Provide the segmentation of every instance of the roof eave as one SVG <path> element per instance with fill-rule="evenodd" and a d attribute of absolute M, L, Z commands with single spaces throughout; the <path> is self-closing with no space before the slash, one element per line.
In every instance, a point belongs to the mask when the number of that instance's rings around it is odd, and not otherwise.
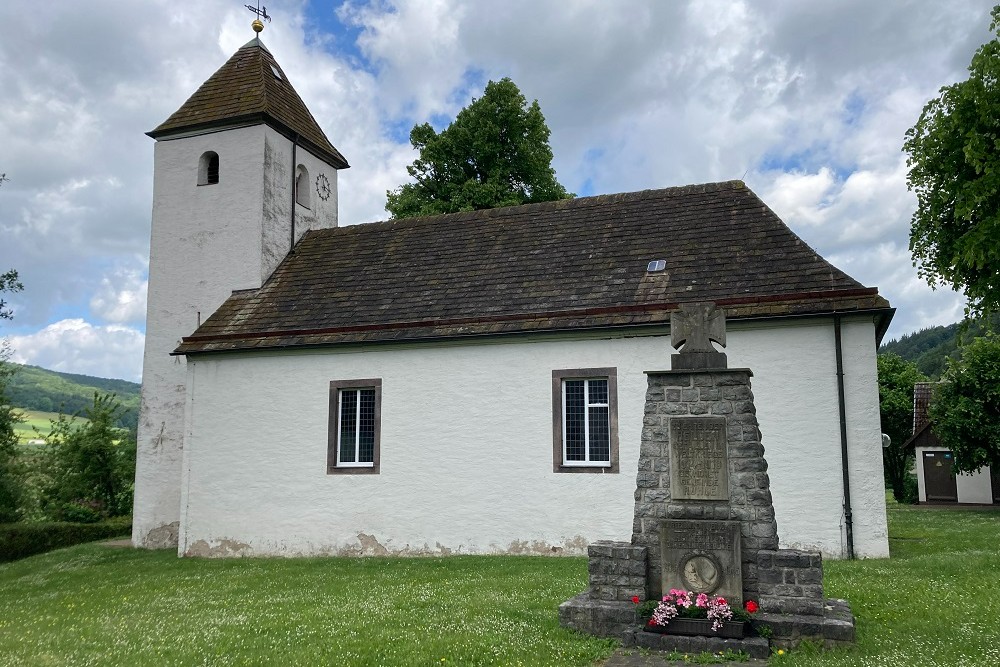
<path fill-rule="evenodd" d="M 664 326 L 666 322 L 645 321 L 625 324 L 554 327 L 485 333 L 455 333 L 450 335 L 410 336 L 381 340 L 330 342 L 288 344 L 280 342 L 286 338 L 316 335 L 320 333 L 309 330 L 279 332 L 261 332 L 254 334 L 191 336 L 182 338 L 182 343 L 169 354 L 175 356 L 261 350 L 314 348 L 353 344 L 410 343 L 449 340 L 466 340 L 489 337 L 557 333 L 563 334 L 601 330 L 628 330 Z M 851 308 L 830 307 L 826 309 L 820 308 L 802 313 L 769 313 L 738 315 L 727 319 L 734 321 L 780 321 L 835 316 L 874 316 L 877 328 L 895 309 L 887 307 Z M 408 327 L 384 325 L 371 325 L 365 328 L 372 330 L 429 327 L 439 322 L 407 323 Z M 225 340 L 247 344 L 226 349 L 204 349 L 204 347 Z M 664 304 L 663 311 L 675 310 L 678 304 Z M 268 344 L 260 344 L 261 339 L 272 338 L 275 342 Z M 877 291 L 872 288 L 871 292 L 877 296 Z"/>
<path fill-rule="evenodd" d="M 144 134 L 156 140 L 170 140 L 211 133 L 241 127 L 247 127 L 262 124 L 268 125 L 290 140 L 294 141 L 328 162 L 337 169 L 345 169 L 351 167 L 339 151 L 335 153 L 321 147 L 295 131 L 270 114 L 263 112 L 252 113 L 205 122 L 164 128 L 162 125 Z"/>

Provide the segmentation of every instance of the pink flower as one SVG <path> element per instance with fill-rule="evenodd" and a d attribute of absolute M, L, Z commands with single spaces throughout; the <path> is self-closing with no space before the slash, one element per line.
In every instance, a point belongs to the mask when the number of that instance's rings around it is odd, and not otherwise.
<path fill-rule="evenodd" d="M 697 607 L 702 608 L 707 606 L 709 600 L 708 596 L 704 593 L 699 593 L 696 598 L 695 603 Z"/>

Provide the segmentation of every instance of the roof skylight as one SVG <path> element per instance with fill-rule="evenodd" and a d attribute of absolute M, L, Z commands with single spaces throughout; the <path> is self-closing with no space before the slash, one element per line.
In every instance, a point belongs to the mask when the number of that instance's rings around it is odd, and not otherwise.
<path fill-rule="evenodd" d="M 282 80 L 282 78 L 281 74 L 277 68 L 272 64 L 273 65 L 270 65 L 272 71 L 274 75 L 277 79 Z"/>
<path fill-rule="evenodd" d="M 662 259 L 657 260 L 649 261 L 647 268 L 647 272 L 659 272 L 665 270 L 666 265 L 666 261 Z"/>

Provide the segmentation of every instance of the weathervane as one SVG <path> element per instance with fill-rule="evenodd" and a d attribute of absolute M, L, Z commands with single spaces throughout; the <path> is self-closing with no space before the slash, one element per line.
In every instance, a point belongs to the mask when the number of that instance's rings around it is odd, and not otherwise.
<path fill-rule="evenodd" d="M 257 0 L 257 7 L 248 4 L 244 6 L 249 10 L 258 16 L 252 23 L 252 27 L 255 32 L 258 33 L 262 32 L 264 25 L 260 19 L 266 20 L 267 22 L 271 22 L 271 16 L 268 15 L 266 11 L 266 7 L 260 8 L 260 0 Z"/>

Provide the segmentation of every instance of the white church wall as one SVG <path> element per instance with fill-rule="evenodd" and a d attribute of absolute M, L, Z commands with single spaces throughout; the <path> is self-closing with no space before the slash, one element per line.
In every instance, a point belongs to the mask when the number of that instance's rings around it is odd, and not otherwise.
<path fill-rule="evenodd" d="M 133 540 L 138 546 L 174 546 L 180 505 L 181 459 L 185 385 L 185 359 L 169 354 L 235 290 L 259 287 L 289 250 L 290 238 L 291 142 L 264 124 L 156 142 L 154 153 L 154 188 L 143 383 L 138 438 Z M 296 157 L 316 172 L 328 172 L 332 191 L 330 199 L 316 208 L 316 216 L 300 225 L 299 236 L 307 226 L 336 226 L 336 171 L 301 148 Z M 199 159 L 208 150 L 219 155 L 219 183 L 198 186 Z"/>
<path fill-rule="evenodd" d="M 592 339 L 549 337 L 478 344 L 366 346 L 339 350 L 266 352 L 199 356 L 189 361 L 188 439 L 184 454 L 184 501 L 179 553 L 193 555 L 259 555 L 420 553 L 583 553 L 588 541 L 631 538 L 633 497 L 646 385 L 644 371 L 668 369 L 671 349 L 667 337 Z M 754 325 L 733 323 L 729 336 L 730 367 L 748 366 L 754 370 L 753 386 L 770 473 L 781 543 L 819 548 L 829 555 L 843 556 L 839 423 L 831 321 L 816 320 L 811 324 Z M 616 367 L 621 474 L 580 474 L 552 472 L 552 369 Z M 848 420 L 854 453 L 851 478 L 864 502 L 855 507 L 859 556 L 887 555 L 884 504 L 869 503 L 867 489 L 881 484 L 879 429 L 863 402 L 871 399 L 874 374 L 858 370 L 869 362 L 874 369 L 874 330 L 871 320 L 847 327 L 848 392 L 856 393 Z M 330 381 L 382 378 L 380 474 L 328 475 L 326 471 Z"/>
<path fill-rule="evenodd" d="M 769 470 L 779 534 L 783 548 L 818 549 L 829 555 L 847 554 L 846 522 L 843 510 L 843 485 L 834 328 L 830 320 L 807 320 L 793 325 L 786 321 L 770 324 L 730 325 L 739 332 L 738 344 L 729 344 L 729 367 L 750 367 L 754 373 L 752 382 Z M 877 387 L 876 352 L 873 324 L 869 318 L 845 318 L 842 323 L 842 342 L 848 433 L 848 452 L 855 551 L 861 557 L 886 557 L 888 550 Z M 787 344 L 779 341 L 788 336 Z"/>
<path fill-rule="evenodd" d="M 290 212 L 293 201 L 291 194 L 293 174 L 300 164 L 308 173 L 306 192 L 309 198 L 309 205 L 296 204 L 295 237 L 296 243 L 308 229 L 334 228 L 338 225 L 337 196 L 337 170 L 301 146 L 296 146 L 293 165 L 293 142 L 270 127 L 264 126 L 264 139 L 263 202 L 264 221 L 261 240 L 261 282 L 265 281 L 288 252 L 291 243 Z M 329 184 L 327 199 L 323 199 L 317 189 L 317 180 L 321 177 Z"/>

